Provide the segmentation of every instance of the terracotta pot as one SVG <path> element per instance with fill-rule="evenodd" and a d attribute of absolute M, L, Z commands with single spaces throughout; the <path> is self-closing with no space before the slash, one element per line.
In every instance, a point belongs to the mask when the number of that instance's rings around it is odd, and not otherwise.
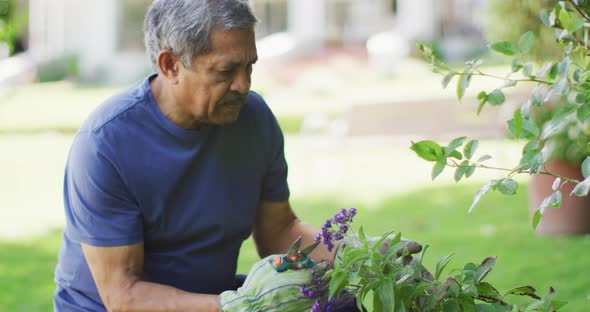
<path fill-rule="evenodd" d="M 536 234 L 547 235 L 574 234 L 581 234 L 590 233 L 590 197 L 580 197 L 573 195 L 569 195 L 574 187 L 570 182 L 561 187 L 562 197 L 562 201 L 561 208 L 557 209 L 549 207 L 546 210 L 536 230 Z M 532 175 L 529 185 L 529 210 L 531 218 L 545 198 L 551 195 L 552 191 L 552 184 L 556 178 L 545 175 Z M 562 161 L 551 161 L 546 163 L 546 167 L 547 171 L 578 180 L 580 181 L 584 179 L 582 175 L 580 166 Z"/>

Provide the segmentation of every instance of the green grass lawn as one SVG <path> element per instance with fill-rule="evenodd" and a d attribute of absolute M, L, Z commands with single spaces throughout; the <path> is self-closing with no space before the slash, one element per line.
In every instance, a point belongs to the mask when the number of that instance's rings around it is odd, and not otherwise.
<path fill-rule="evenodd" d="M 468 215 L 466 210 L 479 185 L 461 184 L 454 186 L 428 189 L 384 199 L 380 204 L 374 207 L 362 207 L 353 202 L 340 202 L 337 195 L 330 195 L 314 198 L 299 198 L 292 200 L 299 217 L 317 226 L 342 207 L 355 207 L 360 210 L 355 224 L 363 224 L 369 234 L 378 234 L 389 229 L 398 229 L 406 236 L 431 246 L 426 255 L 425 261 L 426 267 L 431 267 L 443 256 L 456 251 L 451 268 L 460 266 L 468 262 L 478 263 L 487 256 L 498 256 L 497 265 L 486 279 L 503 291 L 518 285 L 529 284 L 537 288 L 543 295 L 551 285 L 556 289 L 558 299 L 570 302 L 563 311 L 589 311 L 590 284 L 588 264 L 590 260 L 590 237 L 535 237 L 527 220 L 526 193 L 523 187 L 515 198 L 491 194 L 484 198 L 472 214 Z M 0 243 L 0 311 L 51 311 L 51 297 L 53 290 L 53 271 L 60 242 L 61 232 L 54 233 L 24 241 Z M 243 245 L 238 270 L 245 273 L 258 257 L 250 240 Z"/>

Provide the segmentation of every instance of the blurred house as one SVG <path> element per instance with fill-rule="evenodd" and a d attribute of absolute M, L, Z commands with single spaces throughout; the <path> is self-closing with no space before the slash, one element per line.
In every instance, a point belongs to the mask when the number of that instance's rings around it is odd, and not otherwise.
<path fill-rule="evenodd" d="M 364 44 L 372 35 L 384 32 L 394 32 L 407 41 L 418 39 L 431 40 L 455 34 L 462 36 L 478 34 L 475 12 L 485 0 L 250 0 L 255 12 L 261 21 L 257 29 L 260 57 L 283 60 L 301 56 L 319 49 L 327 43 L 350 44 Z M 119 83 L 133 81 L 150 72 L 149 63 L 143 51 L 142 34 L 143 15 L 152 0 L 29 0 L 29 52 L 37 62 L 47 62 L 72 57 L 77 58 L 79 74 L 83 80 Z"/>

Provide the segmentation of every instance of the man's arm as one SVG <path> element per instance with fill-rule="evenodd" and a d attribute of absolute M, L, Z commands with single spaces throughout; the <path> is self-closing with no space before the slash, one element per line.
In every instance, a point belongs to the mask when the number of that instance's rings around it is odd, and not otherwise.
<path fill-rule="evenodd" d="M 288 201 L 274 202 L 267 202 L 263 201 L 259 204 L 253 236 L 260 256 L 265 257 L 272 254 L 286 253 L 289 249 L 292 243 L 301 235 L 303 240 L 302 246 L 306 246 L 314 242 L 314 236 L 320 231 L 309 224 L 304 223 L 296 217 Z M 328 252 L 327 247 L 321 243 L 310 256 L 316 261 L 327 260 L 332 260 L 333 256 L 333 252 Z"/>
<path fill-rule="evenodd" d="M 173 287 L 143 281 L 144 247 L 143 242 L 127 246 L 107 247 L 96 247 L 82 243 L 82 249 L 102 300 L 108 311 L 215 311 L 219 311 L 218 296 L 212 295 L 189 293 Z"/>

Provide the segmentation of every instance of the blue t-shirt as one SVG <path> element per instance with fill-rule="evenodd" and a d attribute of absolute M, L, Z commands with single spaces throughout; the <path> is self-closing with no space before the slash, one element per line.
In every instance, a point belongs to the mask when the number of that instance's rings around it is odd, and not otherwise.
<path fill-rule="evenodd" d="M 287 168 L 283 150 L 283 136 L 275 118 L 263 99 L 251 91 L 236 123 L 220 126 L 210 126 L 198 131 L 182 129 L 171 122 L 158 108 L 149 85 L 152 76 L 135 86 L 107 100 L 84 123 L 75 137 L 67 161 L 64 182 L 64 199 L 66 222 L 55 278 L 58 287 L 53 300 L 57 311 L 105 311 L 81 248 L 81 242 L 95 246 L 119 246 L 145 242 L 144 280 L 168 285 L 191 292 L 217 294 L 232 287 L 235 277 L 238 255 L 241 244 L 252 232 L 259 201 L 284 201 L 288 199 Z"/>

